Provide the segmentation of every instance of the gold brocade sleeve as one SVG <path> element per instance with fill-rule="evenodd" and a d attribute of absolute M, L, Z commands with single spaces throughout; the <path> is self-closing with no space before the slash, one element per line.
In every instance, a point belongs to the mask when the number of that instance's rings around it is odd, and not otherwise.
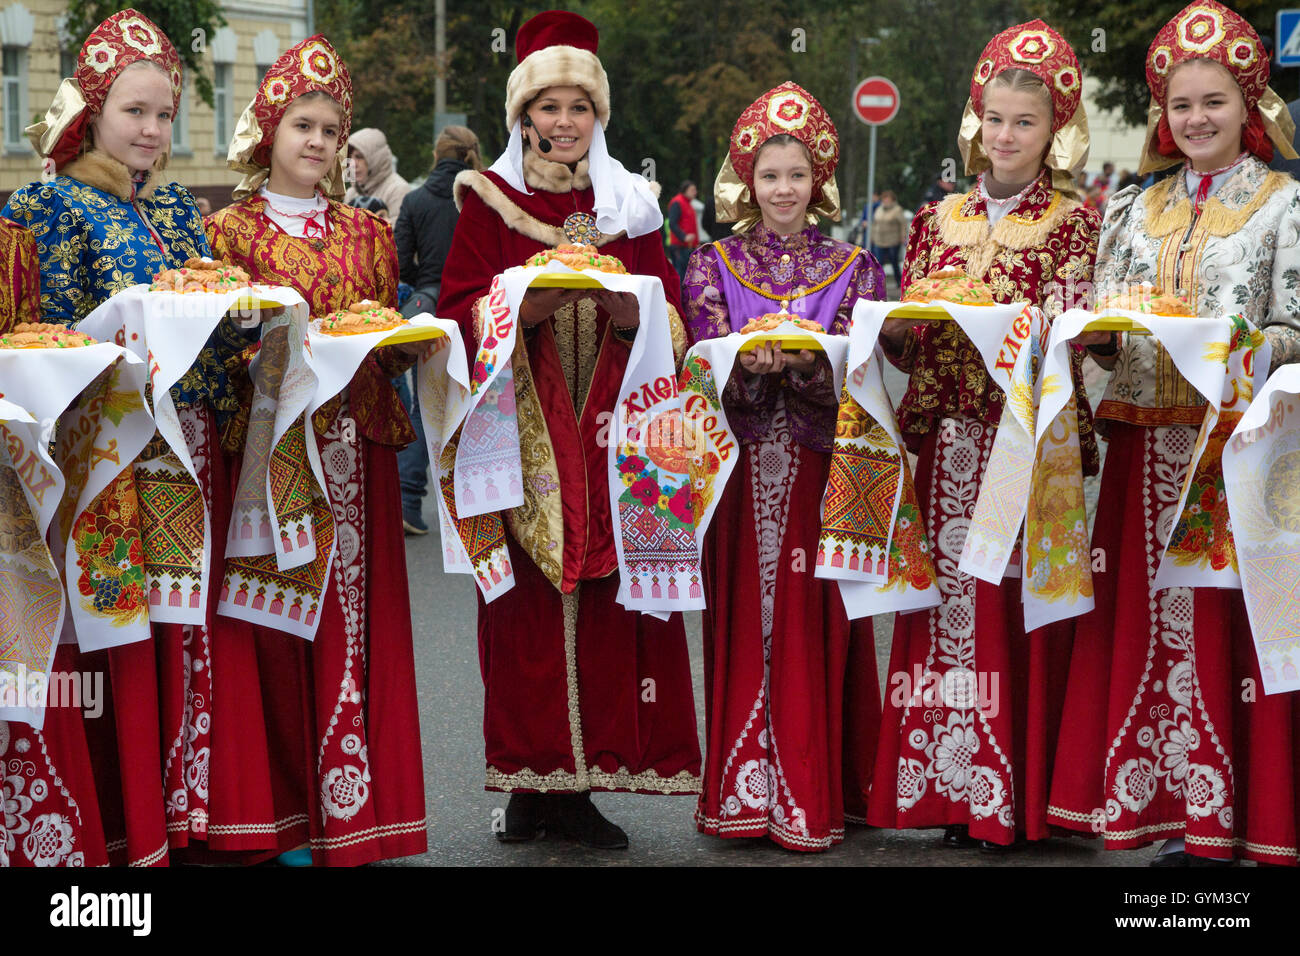
<path fill-rule="evenodd" d="M 685 355 L 689 347 L 688 339 L 683 321 L 677 310 L 672 304 L 668 304 L 667 308 L 676 369 L 680 372 Z"/>
<path fill-rule="evenodd" d="M 5 219 L 0 219 L 0 267 L 9 281 L 0 281 L 0 332 L 7 331 L 13 324 L 40 321 L 40 270 L 34 237 L 30 231 Z"/>

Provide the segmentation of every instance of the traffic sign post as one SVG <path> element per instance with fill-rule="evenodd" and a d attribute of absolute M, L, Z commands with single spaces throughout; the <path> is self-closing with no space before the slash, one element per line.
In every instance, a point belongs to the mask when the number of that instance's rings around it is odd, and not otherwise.
<path fill-rule="evenodd" d="M 877 147 L 877 127 L 891 121 L 897 115 L 900 104 L 900 94 L 894 83 L 885 77 L 867 77 L 856 86 L 853 96 L 854 114 L 871 128 L 870 135 L 867 192 L 867 204 L 868 212 L 863 233 L 863 246 L 869 250 L 872 225 L 871 201 L 873 196 Z M 849 201 L 855 201 L 855 197 L 849 197 Z"/>
<path fill-rule="evenodd" d="M 1276 20 L 1276 62 L 1279 67 L 1289 67 L 1300 66 L 1300 9 L 1285 9 L 1277 11 Z"/>
<path fill-rule="evenodd" d="M 857 116 L 865 123 L 873 127 L 887 123 L 896 116 L 900 103 L 899 92 L 895 84 L 885 77 L 876 76 L 865 79 L 859 83 L 854 92 L 854 109 Z"/>

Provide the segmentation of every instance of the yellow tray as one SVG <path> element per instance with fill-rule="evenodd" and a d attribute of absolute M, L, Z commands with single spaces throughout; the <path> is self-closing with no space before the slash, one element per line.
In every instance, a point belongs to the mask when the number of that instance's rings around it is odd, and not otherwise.
<path fill-rule="evenodd" d="M 1106 315 L 1094 319 L 1086 325 L 1083 331 L 1087 332 L 1096 331 L 1115 331 L 1141 335 L 1150 335 L 1149 330 L 1128 317 L 1119 315 Z"/>
<path fill-rule="evenodd" d="M 778 341 L 782 343 L 782 351 L 797 351 L 805 349 L 818 352 L 823 351 L 822 345 L 811 335 L 806 333 L 791 333 L 781 334 L 777 332 L 771 332 L 751 338 L 741 345 L 739 352 L 750 352 L 761 346 L 765 346 Z"/>
<path fill-rule="evenodd" d="M 282 303 L 253 293 L 242 295 L 231 303 L 228 307 L 228 311 L 246 311 L 268 309 L 279 309 L 288 308 Z"/>
<path fill-rule="evenodd" d="M 445 336 L 443 330 L 434 326 L 409 326 L 397 329 L 381 341 L 381 345 L 392 345 L 422 341 L 435 339 Z"/>
<path fill-rule="evenodd" d="M 889 319 L 910 319 L 922 321 L 951 321 L 951 316 L 942 305 L 935 304 L 907 303 L 893 310 L 885 317 Z"/>
<path fill-rule="evenodd" d="M 604 288 L 596 279 L 580 273 L 568 273 L 552 272 L 538 275 L 530 284 L 528 288 L 560 288 L 565 289 Z"/>
<path fill-rule="evenodd" d="M 380 341 L 376 347 L 401 344 L 434 339 L 443 337 L 444 333 L 442 329 L 432 326 L 407 326 L 393 329 L 390 334 Z M 343 335 L 334 335 L 316 330 L 315 334 L 325 338 L 349 338 L 353 334 Z"/>

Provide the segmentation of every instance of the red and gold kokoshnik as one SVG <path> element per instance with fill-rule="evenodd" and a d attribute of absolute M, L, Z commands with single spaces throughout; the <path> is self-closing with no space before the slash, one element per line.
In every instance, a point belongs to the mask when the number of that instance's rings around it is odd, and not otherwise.
<path fill-rule="evenodd" d="M 970 95 L 976 114 L 983 117 L 983 95 L 987 83 L 1001 73 L 1010 69 L 1023 69 L 1042 79 L 1051 94 L 1053 105 L 1053 133 L 1059 131 L 1075 113 L 1081 100 L 1081 76 L 1079 62 L 1073 50 L 1060 34 L 1041 20 L 1036 19 L 1007 29 L 995 36 L 985 47 L 972 77 Z"/>
<path fill-rule="evenodd" d="M 174 99 L 174 109 L 179 106 L 182 88 L 181 62 L 177 50 L 164 33 L 149 19 L 133 9 L 127 9 L 108 18 L 93 30 L 82 47 L 74 75 L 91 113 L 100 112 L 113 82 L 127 66 L 139 61 L 153 62 L 169 75 Z"/>
<path fill-rule="evenodd" d="M 325 37 L 318 33 L 286 50 L 267 71 L 252 105 L 254 116 L 261 133 L 260 141 L 251 159 L 259 166 L 269 169 L 271 148 L 279 125 L 289 105 L 297 98 L 314 91 L 324 92 L 341 105 L 343 111 L 339 143 L 340 149 L 346 145 L 352 114 L 352 86 L 349 72 L 341 57 Z"/>
<path fill-rule="evenodd" d="M 788 81 L 767 92 L 743 111 L 733 130 L 729 151 L 731 164 L 741 181 L 752 189 L 754 162 L 758 149 L 771 137 L 782 134 L 793 136 L 809 148 L 813 163 L 813 189 L 810 205 L 816 205 L 822 198 L 821 189 L 834 173 L 838 160 L 839 148 L 836 128 L 828 113 L 812 95 L 793 82 Z"/>
<path fill-rule="evenodd" d="M 173 116 L 178 109 L 182 90 L 182 72 L 179 54 L 167 36 L 149 19 L 134 9 L 126 9 L 107 18 L 92 31 L 81 48 L 73 77 L 64 81 L 46 122 L 27 129 L 39 152 L 52 158 L 57 169 L 77 156 L 85 141 L 88 124 L 102 109 L 114 82 L 126 68 L 137 62 L 151 62 L 167 73 L 173 96 Z M 75 83 L 69 102 L 64 102 L 65 90 Z M 57 115 L 62 105 L 63 116 Z"/>
<path fill-rule="evenodd" d="M 1196 58 L 1208 59 L 1225 67 L 1232 75 L 1240 87 L 1249 110 L 1254 108 L 1266 90 L 1270 74 L 1269 59 L 1256 32 L 1241 16 L 1214 0 L 1198 0 L 1182 10 L 1158 32 L 1149 50 L 1146 63 L 1146 78 L 1153 98 L 1163 106 L 1167 96 L 1168 78 L 1173 69 L 1185 61 Z"/>

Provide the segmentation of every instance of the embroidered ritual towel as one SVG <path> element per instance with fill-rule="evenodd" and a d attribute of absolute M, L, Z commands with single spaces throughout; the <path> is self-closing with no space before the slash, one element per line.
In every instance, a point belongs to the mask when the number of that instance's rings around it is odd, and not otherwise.
<path fill-rule="evenodd" d="M 836 392 L 842 388 L 849 343 L 846 336 L 809 332 L 788 321 L 773 330 L 744 334 L 736 333 L 697 342 L 687 354 L 678 380 L 682 396 L 684 445 L 689 454 L 690 500 L 695 522 L 697 540 L 702 544 L 717 505 L 737 463 L 738 442 L 726 415 L 721 398 L 737 368 L 736 357 L 749 340 L 778 338 L 784 335 L 814 338 L 829 360 Z"/>
<path fill-rule="evenodd" d="M 40 431 L 28 431 L 22 450 L 14 447 L 16 430 L 9 435 L 10 451 L 21 476 L 30 463 L 46 471 L 33 491 L 40 490 L 38 511 L 52 506 L 48 537 L 52 557 L 64 575 L 69 602 L 61 640 L 76 640 L 85 652 L 147 639 L 149 635 L 143 552 L 135 495 L 117 495 L 114 490 L 120 483 L 131 484 L 131 465 L 154 433 L 154 424 L 145 404 L 146 365 L 133 353 L 108 341 L 91 346 L 65 349 L 0 350 L 0 376 L 6 398 L 25 409 L 40 423 Z M 56 438 L 52 458 L 45 449 L 52 435 Z"/>
<path fill-rule="evenodd" d="M 1053 321 L 1037 384 L 1038 400 L 1035 434 L 1035 458 L 1028 497 L 1022 562 L 1024 569 L 1022 592 L 1026 633 L 1057 621 L 1084 614 L 1094 608 L 1091 553 L 1078 427 L 1078 416 L 1071 369 L 1072 341 L 1095 316 L 1080 310 L 1070 310 Z"/>
<path fill-rule="evenodd" d="M 473 574 L 485 601 L 489 602 L 515 585 L 509 562 L 502 511 L 525 504 L 524 499 L 512 357 L 520 344 L 516 316 L 526 285 L 519 289 L 519 269 L 495 277 L 483 301 L 480 339 L 467 391 L 449 393 L 439 428 L 444 448 L 433 458 L 440 491 L 439 512 L 443 533 L 445 572 Z M 513 302 L 507 296 L 507 281 L 517 295 Z"/>
<path fill-rule="evenodd" d="M 1193 379 L 1184 369 L 1192 364 L 1205 369 L 1207 407 L 1175 513 L 1176 519 L 1152 585 L 1157 588 L 1181 586 L 1241 588 L 1223 473 L 1223 449 L 1239 422 L 1255 391 L 1264 386 L 1271 360 L 1271 348 L 1262 332 L 1238 314 L 1220 321 L 1218 337 L 1191 340 L 1174 329 L 1152 329 L 1186 379 Z"/>
<path fill-rule="evenodd" d="M 210 585 L 212 542 L 226 535 L 226 529 L 212 529 L 210 504 L 205 500 L 187 433 L 194 434 L 195 426 L 191 413 L 174 405 L 170 390 L 193 365 L 206 341 L 227 314 L 244 327 L 259 322 L 263 314 L 253 309 L 248 289 L 214 293 L 185 293 L 152 291 L 143 283 L 110 297 L 81 322 L 77 328 L 98 338 L 117 342 L 147 362 L 154 424 L 171 452 L 135 466 L 135 492 L 140 501 L 150 619 L 162 623 L 203 624 Z M 292 290 L 257 286 L 255 299 L 288 307 L 301 306 L 301 297 Z"/>
<path fill-rule="evenodd" d="M 334 523 L 325 495 L 321 459 L 310 415 L 320 402 L 321 381 L 311 359 L 308 337 L 309 307 L 294 289 L 276 289 L 285 308 L 263 325 L 260 348 L 250 368 L 253 392 L 241 469 L 236 486 L 226 544 L 226 564 L 217 613 L 313 640 L 319 621 L 319 611 L 335 541 Z"/>
<path fill-rule="evenodd" d="M 1035 420 L 1033 366 L 1034 344 L 1040 341 L 1047 321 L 1039 308 L 1022 304 L 985 307 L 945 305 L 947 310 L 982 356 L 991 379 L 1005 394 L 1006 400 L 970 523 L 958 570 L 994 584 L 1007 577 L 1025 513 L 1034 457 Z"/>
<path fill-rule="evenodd" d="M 830 470 L 822 505 L 822 523 L 815 575 L 837 580 L 848 617 L 854 619 L 881 613 L 907 612 L 936 606 L 940 601 L 930 549 L 902 439 L 882 375 L 884 357 L 876 342 L 886 317 L 897 304 L 862 300 L 855 303 Z"/>
<path fill-rule="evenodd" d="M 63 480 L 47 453 L 55 419 L 40 423 L 27 410 L 0 398 L 0 720 L 20 721 L 42 729 L 51 670 L 66 609 L 61 577 L 44 537 L 63 490 Z"/>
<path fill-rule="evenodd" d="M 313 454 L 315 444 L 305 441 L 310 424 L 305 413 L 317 392 L 318 379 L 308 360 L 306 344 L 309 307 L 294 289 L 275 289 L 286 307 L 263 325 L 260 348 L 250 367 L 253 392 L 240 475 L 237 482 L 226 543 L 226 558 L 274 555 L 280 572 L 303 566 L 318 557 L 312 504 L 322 486 L 319 458 Z"/>
<path fill-rule="evenodd" d="M 1223 475 L 1241 581 L 1266 695 L 1300 691 L 1300 363 L 1278 367 L 1247 408 L 1223 451 Z"/>
<path fill-rule="evenodd" d="M 658 277 L 587 271 L 581 273 L 609 291 L 632 294 L 638 302 L 639 322 L 619 391 L 617 408 L 608 410 L 610 423 L 607 464 L 615 544 L 620 571 L 619 603 L 630 609 L 661 616 L 674 611 L 703 608 L 699 555 L 689 503 L 688 465 L 681 436 L 681 397 L 678 391 L 666 299 Z M 504 524 L 466 525 L 463 520 L 523 504 L 523 474 L 518 468 L 519 444 L 513 387 L 505 388 L 509 359 L 517 345 L 517 312 L 529 285 L 543 272 L 578 274 L 563 263 L 552 262 L 543 268 L 513 268 L 495 278 L 486 298 L 480 346 L 471 377 L 471 392 L 456 457 L 454 505 L 463 549 L 477 555 L 502 555 Z M 514 586 L 509 567 L 502 565 L 498 582 L 477 565 L 473 570 L 486 601 Z M 461 464 L 485 460 L 484 450 L 506 483 L 487 485 L 495 471 L 471 467 L 462 483 Z M 632 457 L 645 464 L 639 485 L 626 484 L 621 468 Z M 496 418 L 489 429 L 476 427 L 476 417 L 490 413 Z M 497 496 L 489 502 L 486 495 L 490 486 Z"/>
<path fill-rule="evenodd" d="M 1107 314 L 1122 315 L 1147 329 L 1154 340 L 1166 349 L 1179 373 L 1207 400 L 1205 415 L 1176 503 L 1171 503 L 1161 520 L 1169 523 L 1169 536 L 1152 585 L 1158 589 L 1179 586 L 1240 587 L 1222 475 L 1222 449 L 1268 369 L 1271 349 L 1262 334 L 1240 316 L 1201 318 L 1156 315 L 1122 310 L 1107 310 Z M 1061 418 L 1064 397 L 1059 390 L 1068 372 L 1066 342 L 1096 316 L 1079 310 L 1069 310 L 1057 318 L 1044 370 L 1043 415 L 1049 424 Z"/>

